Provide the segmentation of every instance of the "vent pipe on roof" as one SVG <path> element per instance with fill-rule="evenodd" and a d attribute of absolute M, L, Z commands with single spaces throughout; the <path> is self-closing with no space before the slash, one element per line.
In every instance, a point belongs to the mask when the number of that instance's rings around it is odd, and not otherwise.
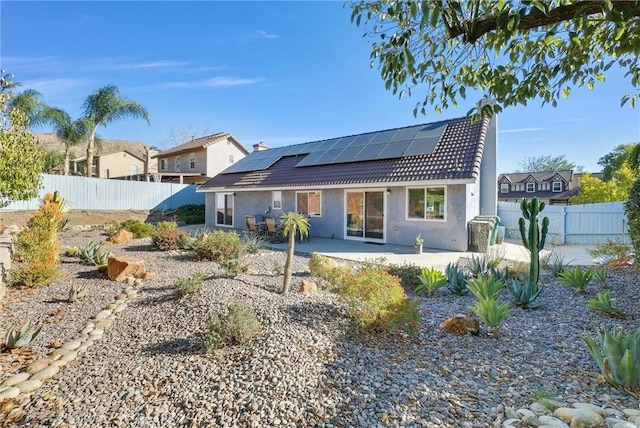
<path fill-rule="evenodd" d="M 264 142 L 260 142 L 258 143 L 253 145 L 253 150 L 254 152 L 259 151 L 266 150 L 270 149 L 269 145 L 268 147 Z"/>

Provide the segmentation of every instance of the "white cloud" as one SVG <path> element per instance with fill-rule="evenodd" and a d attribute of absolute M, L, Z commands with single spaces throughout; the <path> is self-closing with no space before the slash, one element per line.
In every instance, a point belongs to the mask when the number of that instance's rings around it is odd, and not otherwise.
<path fill-rule="evenodd" d="M 259 83 L 262 79 L 231 77 L 218 76 L 213 78 L 197 81 L 190 81 L 192 82 L 183 81 L 169 82 L 162 84 L 162 86 L 169 87 L 191 88 L 214 87 L 223 87 L 244 86 Z"/>
<path fill-rule="evenodd" d="M 68 78 L 54 78 L 52 79 L 40 79 L 26 80 L 21 82 L 21 88 L 30 89 L 34 89 L 44 94 L 56 94 L 74 90 L 74 89 L 86 87 L 93 84 L 92 80 L 83 78 L 74 79 Z"/>
<path fill-rule="evenodd" d="M 278 35 L 269 33 L 263 30 L 258 30 L 256 33 L 257 36 L 261 38 L 270 39 L 275 39 L 279 37 Z"/>
<path fill-rule="evenodd" d="M 118 63 L 112 64 L 109 68 L 116 70 L 125 70 L 148 69 L 173 68 L 183 67 L 188 65 L 188 62 L 173 61 L 165 60 L 159 60 L 161 61 L 137 62 L 126 63 L 116 64 Z"/>
<path fill-rule="evenodd" d="M 522 133 L 529 132 L 534 132 L 543 130 L 546 128 L 531 127 L 529 128 L 518 128 L 501 130 L 500 129 L 499 134 Z"/>

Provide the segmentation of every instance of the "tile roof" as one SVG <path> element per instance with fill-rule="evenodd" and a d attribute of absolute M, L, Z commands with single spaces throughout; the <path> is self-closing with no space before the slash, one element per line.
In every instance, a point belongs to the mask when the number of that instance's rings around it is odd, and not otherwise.
<path fill-rule="evenodd" d="M 96 140 L 96 155 L 98 156 L 124 151 L 146 162 L 146 152 L 150 147 L 149 145 L 141 142 L 128 141 L 124 140 L 102 139 Z M 38 141 L 41 145 L 50 150 L 64 151 L 64 145 L 55 133 L 39 133 L 35 134 Z M 82 155 L 77 157 L 80 160 L 86 157 L 86 144 L 81 144 L 72 148 L 71 151 Z"/>
<path fill-rule="evenodd" d="M 436 180 L 469 180 L 478 178 L 485 139 L 490 119 L 485 119 L 472 124 L 469 118 L 459 118 L 440 122 L 448 124 L 434 150 L 428 154 L 389 159 L 372 160 L 357 162 L 295 167 L 307 154 L 282 157 L 266 169 L 246 172 L 226 173 L 222 172 L 198 188 L 204 190 L 211 188 L 244 189 L 254 189 L 276 187 L 300 187 L 338 185 L 354 185 L 374 183 L 394 183 Z M 244 159 L 250 158 L 258 152 L 253 152 Z"/>
<path fill-rule="evenodd" d="M 524 183 L 529 176 L 533 176 L 538 182 L 551 182 L 555 175 L 558 174 L 568 183 L 572 181 L 573 171 L 571 170 L 559 170 L 557 171 L 529 172 L 521 173 L 510 173 L 500 174 L 498 177 L 498 181 L 503 177 L 507 177 L 511 183 Z"/>
<path fill-rule="evenodd" d="M 236 143 L 238 147 L 246 153 L 250 152 L 229 133 L 218 132 L 207 136 L 197 138 L 186 142 L 161 152 L 154 156 L 158 158 L 196 149 L 203 149 L 214 144 L 227 139 L 227 138 Z"/>

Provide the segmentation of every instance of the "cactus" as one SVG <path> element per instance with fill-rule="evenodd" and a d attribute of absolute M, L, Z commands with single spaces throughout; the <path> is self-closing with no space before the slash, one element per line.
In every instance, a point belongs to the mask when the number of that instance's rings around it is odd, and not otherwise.
<path fill-rule="evenodd" d="M 15 329 L 11 328 L 8 332 L 6 337 L 4 346 L 8 349 L 13 349 L 25 346 L 31 343 L 38 336 L 42 329 L 42 325 L 34 329 L 30 319 L 28 322 L 21 326 L 19 330 L 16 331 Z"/>
<path fill-rule="evenodd" d="M 77 301 L 79 300 L 83 300 L 86 296 L 86 283 L 73 283 L 70 289 L 69 294 L 68 301 L 72 303 Z"/>
<path fill-rule="evenodd" d="M 538 215 L 542 212 L 545 206 L 545 202 L 541 202 L 535 197 L 528 201 L 524 198 L 521 203 L 521 209 L 523 216 L 519 220 L 519 229 L 524 246 L 530 251 L 530 263 L 529 282 L 537 287 L 540 269 L 540 258 L 539 253 L 544 247 L 549 224 L 549 219 L 545 216 L 542 221 L 542 228 L 539 227 Z M 528 232 L 526 229 L 526 221 L 529 221 Z"/>
<path fill-rule="evenodd" d="M 97 265 L 102 265 L 107 263 L 109 254 L 104 249 L 101 241 L 95 240 L 91 241 L 79 250 L 79 257 L 85 262 Z"/>

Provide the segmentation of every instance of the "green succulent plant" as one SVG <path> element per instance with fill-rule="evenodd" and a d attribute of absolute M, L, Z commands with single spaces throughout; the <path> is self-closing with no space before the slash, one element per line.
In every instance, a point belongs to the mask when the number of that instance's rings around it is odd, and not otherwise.
<path fill-rule="evenodd" d="M 636 398 L 640 398 L 640 330 L 626 335 L 622 329 L 610 328 L 597 333 L 599 345 L 592 336 L 586 334 L 581 337 L 588 347 L 589 352 L 595 360 L 605 380 L 612 386 L 625 390 Z"/>
<path fill-rule="evenodd" d="M 594 282 L 602 287 L 606 287 L 607 286 L 606 282 L 607 274 L 607 269 L 608 268 L 604 267 L 603 268 L 595 269 L 592 270 L 592 279 Z"/>
<path fill-rule="evenodd" d="M 497 328 L 509 313 L 509 304 L 505 303 L 499 304 L 496 299 L 478 299 L 475 304 L 471 309 L 480 319 L 484 324 L 491 328 L 495 336 Z"/>
<path fill-rule="evenodd" d="M 530 264 L 529 281 L 536 284 L 538 283 L 540 267 L 539 268 L 540 256 L 540 252 L 544 247 L 549 226 L 549 218 L 545 216 L 542 219 L 541 226 L 539 221 L 538 216 L 545 208 L 545 202 L 540 202 L 535 196 L 529 201 L 523 199 L 520 205 L 523 217 L 519 218 L 519 228 L 523 244 L 530 251 Z"/>
<path fill-rule="evenodd" d="M 462 296 L 467 294 L 469 290 L 466 285 L 466 281 L 468 278 L 460 268 L 454 263 L 449 263 L 445 270 L 445 274 L 447 278 L 448 287 L 451 292 L 455 295 Z"/>
<path fill-rule="evenodd" d="M 428 296 L 432 296 L 438 289 L 445 285 L 447 281 L 447 277 L 440 271 L 434 268 L 424 268 L 421 272 L 420 278 L 421 284 L 415 288 L 415 292 L 420 295 L 424 294 Z"/>
<path fill-rule="evenodd" d="M 591 281 L 593 274 L 591 270 L 587 268 L 583 270 L 579 265 L 576 268 L 564 270 L 558 277 L 558 282 L 563 285 L 568 286 L 572 288 L 577 292 L 584 292 L 587 286 Z"/>
<path fill-rule="evenodd" d="M 79 250 L 78 254 L 81 260 L 85 262 L 90 264 L 101 265 L 106 264 L 108 261 L 109 254 L 104 248 L 101 241 L 94 240 L 91 241 L 81 248 Z"/>
<path fill-rule="evenodd" d="M 30 320 L 24 324 L 17 330 L 13 328 L 9 329 L 5 341 L 4 346 L 9 349 L 13 349 L 22 347 L 30 344 L 38 336 L 42 329 L 42 325 L 36 328 L 33 327 L 31 320 Z"/>
<path fill-rule="evenodd" d="M 496 300 L 501 293 L 504 286 L 504 281 L 501 279 L 497 279 L 492 275 L 487 276 L 479 275 L 472 278 L 467 279 L 466 283 L 469 290 L 480 300 L 489 300 L 491 299 Z"/>
<path fill-rule="evenodd" d="M 610 291 L 606 290 L 608 291 L 603 292 L 599 292 L 596 299 L 591 300 L 587 301 L 587 307 L 590 309 L 605 313 L 616 316 L 621 314 L 620 310 L 612 305 L 612 302 L 616 299 L 612 299 L 610 295 Z"/>
<path fill-rule="evenodd" d="M 85 281 L 81 283 L 73 283 L 70 289 L 69 294 L 68 301 L 72 303 L 77 301 L 82 300 L 86 297 L 86 289 L 87 285 Z"/>
<path fill-rule="evenodd" d="M 528 278 L 522 281 L 515 278 L 507 283 L 507 287 L 513 299 L 516 306 L 527 309 L 528 308 L 533 308 L 532 303 L 539 295 L 541 291 L 540 287 L 536 284 L 532 283 Z"/>

